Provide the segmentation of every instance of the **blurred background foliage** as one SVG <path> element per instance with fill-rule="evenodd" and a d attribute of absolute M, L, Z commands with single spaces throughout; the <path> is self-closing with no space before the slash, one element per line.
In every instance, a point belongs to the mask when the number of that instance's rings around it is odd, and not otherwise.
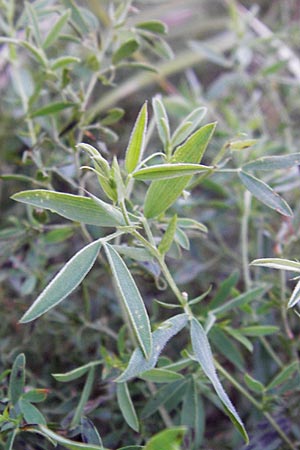
<path fill-rule="evenodd" d="M 222 146 L 239 139 L 257 139 L 256 146 L 227 154 L 235 167 L 251 158 L 298 152 L 300 107 L 299 103 L 300 83 L 299 34 L 300 0 L 272 1 L 170 0 L 125 2 L 107 1 L 36 0 L 31 2 L 0 0 L 0 118 L 0 202 L 0 297 L 1 301 L 0 372 L 9 367 L 19 352 L 26 353 L 28 385 L 50 389 L 50 394 L 41 409 L 49 421 L 67 428 L 82 386 L 79 382 L 60 384 L 50 374 L 69 370 L 100 357 L 105 360 L 105 368 L 100 370 L 86 412 L 98 427 L 107 447 L 141 443 L 141 438 L 128 430 L 115 401 L 114 384 L 110 382 L 116 354 L 121 351 L 120 312 L 114 301 L 106 263 L 97 267 L 71 298 L 32 325 L 19 325 L 17 321 L 63 263 L 82 246 L 86 235 L 83 228 L 44 211 L 27 209 L 9 199 L 13 193 L 30 188 L 50 188 L 71 193 L 80 193 L 86 188 L 95 193 L 99 189 L 92 174 L 79 170 L 87 161 L 87 156 L 76 149 L 77 142 L 87 142 L 97 147 L 110 159 L 115 155 L 123 159 L 131 128 L 141 104 L 159 93 L 162 97 L 174 128 L 196 106 L 206 106 L 209 121 L 217 121 L 217 130 L 205 156 L 205 164 L 209 164 Z M 194 178 L 194 194 L 176 203 L 178 211 L 205 224 L 209 231 L 207 236 L 190 234 L 190 251 L 174 248 L 168 260 L 180 289 L 196 296 L 212 287 L 208 297 L 198 306 L 200 316 L 231 297 L 251 289 L 259 280 L 268 283 L 268 291 L 247 305 L 218 320 L 210 335 L 213 348 L 218 351 L 219 361 L 230 374 L 261 399 L 266 411 L 272 411 L 295 444 L 300 441 L 298 392 L 300 377 L 296 369 L 270 391 L 243 378 L 246 373 L 266 386 L 284 366 L 298 360 L 299 316 L 284 309 L 293 283 L 287 274 L 248 268 L 248 263 L 255 258 L 273 256 L 297 259 L 299 252 L 299 171 L 297 167 L 282 172 L 266 173 L 265 178 L 290 204 L 294 212 L 293 218 L 284 218 L 247 195 L 234 175 L 219 174 L 201 184 Z M 207 398 L 214 399 L 203 383 L 203 408 L 199 421 L 202 449 L 243 449 L 242 445 L 226 419 Z M 241 393 L 233 389 L 231 395 L 253 439 L 249 450 L 289 448 Z M 157 267 L 128 260 L 154 320 L 163 320 L 162 312 L 153 302 L 153 295 L 164 302 L 167 294 L 161 288 Z M 164 426 L 157 414 L 145 426 L 144 435 L 150 436 Z M 252 325 L 275 326 L 269 336 L 241 330 Z M 138 382 L 132 393 L 138 411 L 144 405 L 143 388 Z M 177 357 L 186 344 L 183 333 L 169 351 L 169 358 Z M 153 131 L 148 143 L 149 155 L 159 145 L 157 137 Z M 162 25 L 149 29 L 142 24 L 150 20 L 163 21 L 168 31 Z M 174 423 L 179 422 L 179 413 L 169 405 Z M 98 238 L 99 231 L 89 227 L 90 234 Z M 33 441 L 25 448 L 43 448 Z M 233 340 L 234 330 L 240 330 L 242 335 Z"/>

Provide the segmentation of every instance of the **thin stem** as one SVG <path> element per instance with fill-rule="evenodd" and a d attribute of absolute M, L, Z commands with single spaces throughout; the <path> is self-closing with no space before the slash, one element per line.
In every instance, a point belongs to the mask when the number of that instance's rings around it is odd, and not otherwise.
<path fill-rule="evenodd" d="M 248 232 L 249 220 L 251 209 L 251 201 L 252 197 L 249 191 L 246 191 L 244 195 L 244 209 L 241 226 L 241 237 L 242 257 L 242 261 L 244 281 L 246 289 L 249 290 L 252 282 L 251 279 L 249 267 L 248 248 Z"/>

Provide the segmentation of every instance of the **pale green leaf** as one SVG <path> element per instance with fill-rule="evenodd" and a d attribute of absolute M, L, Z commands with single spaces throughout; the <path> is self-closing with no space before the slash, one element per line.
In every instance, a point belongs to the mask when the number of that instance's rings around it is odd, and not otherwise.
<path fill-rule="evenodd" d="M 15 358 L 12 368 L 9 381 L 8 396 L 14 406 L 18 401 L 23 392 L 25 381 L 25 366 L 26 362 L 25 355 L 22 353 Z"/>
<path fill-rule="evenodd" d="M 248 149 L 253 146 L 257 143 L 257 140 L 255 139 L 243 139 L 245 140 L 241 140 L 231 141 L 229 145 L 230 146 L 230 150 L 235 151 L 239 151 L 243 150 Z"/>
<path fill-rule="evenodd" d="M 296 306 L 300 300 L 300 280 L 296 285 L 292 293 L 292 295 L 288 303 L 288 308 L 290 308 Z"/>
<path fill-rule="evenodd" d="M 233 309 L 234 308 L 240 307 L 252 301 L 259 299 L 266 291 L 266 286 L 262 286 L 260 287 L 256 287 L 229 300 L 222 305 L 221 305 L 217 307 L 218 308 L 210 309 L 210 313 L 214 315 L 223 314 Z"/>
<path fill-rule="evenodd" d="M 181 450 L 181 444 L 183 440 L 184 436 L 186 432 L 186 427 L 175 427 L 173 428 L 169 428 L 162 431 L 157 434 L 150 439 L 145 445 L 144 450 Z"/>
<path fill-rule="evenodd" d="M 264 267 L 282 270 L 292 271 L 296 272 L 300 272 L 300 262 L 285 259 L 279 258 L 264 258 L 260 259 L 252 260 L 251 265 Z"/>
<path fill-rule="evenodd" d="M 84 450 L 106 450 L 101 446 L 73 441 L 62 436 L 54 432 L 48 428 L 42 425 L 39 425 L 39 429 L 41 433 L 41 434 L 66 448 L 70 450 L 75 450 L 79 449 Z"/>
<path fill-rule="evenodd" d="M 158 248 L 159 252 L 163 255 L 168 252 L 173 242 L 176 230 L 177 219 L 177 215 L 174 215 L 170 220 L 168 224 L 168 226 L 158 246 Z"/>
<path fill-rule="evenodd" d="M 250 337 L 265 336 L 273 334 L 279 332 L 280 328 L 276 326 L 266 325 L 253 325 L 255 326 L 241 327 L 239 329 L 240 333 L 241 333 L 246 336 Z"/>
<path fill-rule="evenodd" d="M 257 170 L 268 171 L 281 170 L 288 169 L 300 164 L 300 153 L 295 153 L 293 154 L 284 155 L 278 156 L 266 156 L 244 164 L 242 168 L 246 170 Z"/>
<path fill-rule="evenodd" d="M 51 69 L 54 70 L 60 69 L 65 67 L 69 65 L 70 64 L 77 64 L 81 62 L 80 58 L 72 56 L 62 56 L 52 61 L 51 65 Z"/>
<path fill-rule="evenodd" d="M 125 166 L 128 173 L 133 172 L 139 162 L 142 155 L 144 151 L 145 139 L 146 132 L 147 128 L 147 115 L 148 117 L 147 108 L 147 103 L 145 103 L 141 109 L 137 118 L 129 140 L 129 143 L 126 151 L 125 162 Z"/>
<path fill-rule="evenodd" d="M 83 388 L 81 391 L 80 399 L 73 416 L 71 423 L 71 428 L 76 427 L 80 422 L 81 417 L 82 417 L 84 412 L 84 408 L 89 399 L 92 389 L 95 377 L 95 366 L 91 366 L 89 369 L 87 377 Z"/>
<path fill-rule="evenodd" d="M 27 311 L 19 322 L 23 323 L 30 322 L 51 309 L 58 304 L 70 294 L 80 284 L 92 267 L 98 255 L 101 245 L 101 241 L 95 241 L 83 248 L 70 259 L 52 280 Z"/>
<path fill-rule="evenodd" d="M 130 395 L 127 383 L 117 383 L 117 398 L 120 409 L 124 418 L 127 423 L 134 431 L 139 432 L 139 424 L 135 409 L 132 401 Z"/>
<path fill-rule="evenodd" d="M 202 107 L 198 107 L 189 114 L 180 124 L 176 129 L 173 134 L 171 138 L 171 143 L 173 148 L 182 143 L 198 126 L 206 114 L 208 108 Z"/>
<path fill-rule="evenodd" d="M 56 373 L 51 375 L 58 381 L 63 382 L 67 382 L 75 380 L 79 378 L 88 372 L 91 367 L 94 367 L 101 364 L 103 362 L 101 361 L 95 361 L 86 364 L 82 366 L 76 368 L 70 371 L 63 373 Z"/>
<path fill-rule="evenodd" d="M 148 218 L 153 218 L 160 214 L 170 207 L 180 195 L 191 179 L 191 176 L 182 176 L 169 180 L 160 180 L 152 182 L 147 192 L 144 207 L 145 216 Z M 213 133 L 215 127 L 214 123 L 205 126 L 196 131 L 182 146 L 178 147 L 173 157 L 172 162 L 177 163 L 182 163 L 199 164 Z"/>
<path fill-rule="evenodd" d="M 152 334 L 153 343 L 152 348 L 152 352 L 148 360 L 146 360 L 141 350 L 138 348 L 133 352 L 126 370 L 118 377 L 117 382 L 122 382 L 127 381 L 141 374 L 142 373 L 154 368 L 157 362 L 159 356 L 168 341 L 182 329 L 186 324 L 188 320 L 187 314 L 180 314 L 163 322 Z"/>
<path fill-rule="evenodd" d="M 279 196 L 269 185 L 244 171 L 240 171 L 239 176 L 241 180 L 244 185 L 258 200 L 274 210 L 283 215 L 291 217 L 293 215 L 292 211 L 289 206 L 284 199 Z"/>
<path fill-rule="evenodd" d="M 43 43 L 43 48 L 46 49 L 55 43 L 55 42 L 59 37 L 63 28 L 70 18 L 71 12 L 70 10 L 66 10 L 65 12 L 56 22 L 51 28 L 51 29 L 47 35 Z"/>
<path fill-rule="evenodd" d="M 167 26 L 163 22 L 156 20 L 149 20 L 149 21 L 138 23 L 138 24 L 134 26 L 138 29 L 144 30 L 148 32 L 162 34 L 166 34 L 167 32 Z"/>
<path fill-rule="evenodd" d="M 139 377 L 140 378 L 144 380 L 149 381 L 156 383 L 171 383 L 173 382 L 185 378 L 180 374 L 175 372 L 164 368 L 154 368 L 140 374 Z"/>
<path fill-rule="evenodd" d="M 192 317 L 191 322 L 191 337 L 192 345 L 196 360 L 198 361 L 203 371 L 211 382 L 229 417 L 245 440 L 248 443 L 248 436 L 243 424 L 236 410 L 225 391 L 217 375 L 215 367 L 212 352 L 205 332 L 199 321 Z"/>
<path fill-rule="evenodd" d="M 166 179 L 177 178 L 181 176 L 192 175 L 206 171 L 212 169 L 212 166 L 208 166 L 197 164 L 193 164 L 175 163 L 173 164 L 165 164 L 155 165 L 143 168 L 136 171 L 132 174 L 135 179 L 142 180 L 161 180 Z"/>
<path fill-rule="evenodd" d="M 246 384 L 248 388 L 254 392 L 261 394 L 264 392 L 265 388 L 263 384 L 259 381 L 248 374 L 247 373 L 244 375 L 244 379 Z"/>
<path fill-rule="evenodd" d="M 125 225 L 123 217 L 120 211 L 116 208 L 106 203 L 94 196 L 91 198 L 75 195 L 45 190 L 32 190 L 28 191 L 25 191 L 14 194 L 11 198 L 22 203 L 28 204 L 37 208 L 48 209 L 70 220 L 81 222 L 87 224 L 99 226 L 112 226 Z"/>
<path fill-rule="evenodd" d="M 34 111 L 30 113 L 30 117 L 32 118 L 49 115 L 58 113 L 59 112 L 66 109 L 77 106 L 76 105 L 76 103 L 72 102 L 53 102 L 55 103 L 50 103 L 45 106 Z"/>
<path fill-rule="evenodd" d="M 203 224 L 194 219 L 186 218 L 179 218 L 178 217 L 177 222 L 178 227 L 183 228 L 198 230 L 204 233 L 207 233 L 208 231 L 207 227 Z"/>
<path fill-rule="evenodd" d="M 139 48 L 139 44 L 137 40 L 132 38 L 130 38 L 119 47 L 114 54 L 113 53 L 112 60 L 113 64 L 117 64 L 124 59 L 129 57 Z"/>
<path fill-rule="evenodd" d="M 114 278 L 115 282 L 120 298 L 123 303 L 129 319 L 139 343 L 140 346 L 146 358 L 150 357 L 152 349 L 152 340 L 150 323 L 144 303 L 142 298 L 133 278 L 123 260 L 110 244 L 105 244 L 105 249 L 107 256 Z"/>
<path fill-rule="evenodd" d="M 18 404 L 21 411 L 27 424 L 37 424 L 46 425 L 46 421 L 44 417 L 38 409 L 28 401 L 23 398 L 21 398 Z"/>
<path fill-rule="evenodd" d="M 161 99 L 157 96 L 152 99 L 152 104 L 156 125 L 160 139 L 163 144 L 165 149 L 168 145 L 170 141 L 170 128 L 167 114 L 163 103 Z"/>

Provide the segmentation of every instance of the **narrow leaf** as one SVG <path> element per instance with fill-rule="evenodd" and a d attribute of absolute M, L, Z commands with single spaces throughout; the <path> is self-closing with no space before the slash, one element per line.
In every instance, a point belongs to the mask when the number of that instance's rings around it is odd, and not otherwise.
<path fill-rule="evenodd" d="M 192 111 L 181 123 L 174 132 L 171 139 L 172 147 L 175 147 L 183 142 L 198 126 L 206 114 L 207 110 L 205 107 L 199 107 Z"/>
<path fill-rule="evenodd" d="M 156 125 L 160 139 L 163 144 L 165 149 L 168 145 L 170 141 L 170 130 L 169 123 L 166 111 L 163 102 L 158 96 L 153 98 L 152 104 Z"/>
<path fill-rule="evenodd" d="M 59 374 L 60 373 L 52 374 L 52 376 L 58 381 L 63 382 L 67 382 L 75 380 L 79 378 L 88 372 L 91 367 L 94 367 L 101 364 L 103 362 L 101 361 L 93 361 L 95 362 L 91 362 L 67 372 Z"/>
<path fill-rule="evenodd" d="M 198 394 L 196 382 L 194 378 L 192 378 L 188 385 L 184 396 L 181 414 L 181 424 L 189 428 L 193 437 L 193 449 L 195 450 L 199 448 L 203 437 L 205 425 L 205 418 L 203 412 L 203 407 L 202 402 Z"/>
<path fill-rule="evenodd" d="M 152 338 L 151 334 L 150 323 L 144 303 L 133 278 L 122 259 L 112 246 L 105 244 L 105 249 L 107 256 L 114 278 L 120 297 L 124 305 L 130 321 L 142 350 L 146 358 L 150 357 L 152 349 Z"/>
<path fill-rule="evenodd" d="M 227 413 L 234 424 L 247 443 L 248 441 L 248 437 L 243 424 L 237 412 L 223 388 L 217 375 L 210 346 L 205 332 L 199 322 L 193 317 L 191 320 L 191 338 L 194 354 L 202 369 L 211 382 Z"/>
<path fill-rule="evenodd" d="M 271 187 L 264 182 L 249 174 L 243 171 L 239 171 L 239 176 L 242 182 L 249 191 L 260 201 L 269 207 L 275 210 L 279 213 L 283 215 L 291 217 L 293 215 L 292 211 L 286 201 L 279 196 Z"/>
<path fill-rule="evenodd" d="M 204 233 L 207 233 L 208 231 L 207 227 L 203 224 L 194 219 L 186 218 L 178 218 L 177 223 L 178 227 L 183 228 L 198 230 Z"/>
<path fill-rule="evenodd" d="M 146 360 L 141 350 L 138 348 L 133 352 L 126 370 L 118 377 L 117 382 L 122 382 L 127 381 L 137 376 L 142 373 L 154 368 L 161 352 L 169 340 L 180 331 L 186 324 L 188 320 L 188 316 L 185 314 L 179 314 L 167 320 L 161 324 L 159 328 L 152 333 L 153 344 L 152 348 L 152 352 L 148 360 Z"/>
<path fill-rule="evenodd" d="M 264 392 L 265 388 L 263 384 L 259 381 L 255 379 L 248 374 L 247 373 L 244 375 L 244 379 L 246 384 L 248 388 L 257 393 L 261 394 Z"/>
<path fill-rule="evenodd" d="M 297 305 L 300 300 L 300 282 L 299 280 L 295 287 L 293 291 L 292 295 L 288 303 L 288 308 L 291 308 Z"/>
<path fill-rule="evenodd" d="M 98 255 L 102 242 L 96 241 L 86 246 L 73 256 L 57 274 L 48 285 L 24 315 L 20 321 L 22 323 L 30 322 L 51 309 L 58 304 L 72 292 L 81 282 L 90 270 L 92 267 Z"/>
<path fill-rule="evenodd" d="M 9 383 L 8 395 L 13 405 L 15 405 L 18 401 L 23 392 L 25 381 L 25 366 L 26 362 L 25 355 L 21 352 L 15 359 L 13 364 L 11 373 Z"/>
<path fill-rule="evenodd" d="M 91 198 L 75 195 L 45 190 L 32 190 L 30 191 L 25 191 L 14 194 L 11 198 L 17 201 L 39 208 L 48 209 L 70 220 L 98 226 L 112 226 L 125 225 L 121 212 L 116 208 L 95 197 Z"/>
<path fill-rule="evenodd" d="M 112 60 L 113 64 L 117 64 L 124 59 L 129 57 L 139 48 L 139 44 L 137 40 L 133 39 L 129 39 L 121 45 L 113 55 Z"/>
<path fill-rule="evenodd" d="M 64 56 L 58 58 L 53 61 L 52 60 L 51 69 L 53 70 L 57 70 L 65 67 L 71 64 L 77 63 L 77 64 L 81 62 L 80 58 L 72 56 Z"/>
<path fill-rule="evenodd" d="M 299 361 L 295 361 L 290 364 L 282 369 L 273 379 L 267 386 L 267 390 L 269 390 L 273 389 L 284 382 L 290 379 L 291 377 L 294 373 L 295 372 L 299 370 Z"/>
<path fill-rule="evenodd" d="M 135 409 L 131 399 L 128 387 L 126 383 L 117 383 L 117 398 L 120 409 L 124 418 L 127 423 L 134 431 L 139 432 L 139 424 Z"/>
<path fill-rule="evenodd" d="M 164 405 L 171 405 L 172 410 L 181 400 L 185 392 L 186 386 L 188 382 L 186 379 L 182 379 L 169 384 L 161 388 L 156 392 L 154 396 L 151 396 L 145 405 L 141 413 L 141 419 L 146 419 L 155 414 L 160 407 Z"/>
<path fill-rule="evenodd" d="M 101 438 L 96 427 L 90 419 L 86 417 L 82 417 L 80 422 L 81 434 L 83 442 L 90 444 L 97 445 L 101 447 L 103 447 L 102 439 Z"/>
<path fill-rule="evenodd" d="M 83 414 L 84 408 L 89 399 L 92 389 L 95 377 L 95 367 L 91 366 L 89 369 L 87 377 L 83 388 L 81 392 L 80 399 L 73 416 L 71 423 L 71 428 L 74 427 L 78 426 L 79 423 Z"/>
<path fill-rule="evenodd" d="M 70 10 L 67 10 L 56 22 L 52 27 L 48 34 L 47 35 L 43 43 L 43 48 L 46 49 L 56 42 L 55 41 L 59 38 L 59 37 L 63 28 L 70 18 L 71 12 Z"/>
<path fill-rule="evenodd" d="M 167 27 L 163 22 L 156 20 L 148 20 L 150 21 L 138 23 L 138 24 L 134 26 L 138 29 L 144 30 L 152 33 L 165 34 L 167 33 Z"/>
<path fill-rule="evenodd" d="M 42 425 L 39 425 L 39 428 L 42 434 L 52 440 L 65 447 L 70 450 L 75 450 L 79 449 L 86 450 L 106 450 L 101 446 L 84 443 L 81 443 L 73 441 L 70 440 L 54 432 L 48 428 Z"/>
<path fill-rule="evenodd" d="M 27 401 L 33 403 L 38 403 L 44 401 L 47 397 L 49 390 L 45 388 L 46 389 L 33 389 L 29 391 L 28 391 L 22 395 L 22 398 Z"/>
<path fill-rule="evenodd" d="M 257 287 L 237 296 L 216 308 L 210 310 L 210 313 L 214 315 L 221 314 L 223 314 L 233 309 L 234 308 L 242 306 L 261 297 L 265 292 L 267 287 L 263 286 L 261 287 Z"/>
<path fill-rule="evenodd" d="M 288 169 L 300 164 L 300 153 L 295 153 L 293 154 L 277 156 L 269 156 L 263 157 L 247 163 L 243 165 L 242 169 L 247 171 L 250 170 L 257 170 L 268 171 L 281 170 Z"/>
<path fill-rule="evenodd" d="M 152 369 L 145 372 L 139 375 L 139 378 L 156 383 L 171 383 L 173 382 L 185 378 L 180 374 L 167 369 L 161 368 L 155 368 L 157 369 Z"/>
<path fill-rule="evenodd" d="M 137 118 L 129 140 L 129 143 L 126 151 L 125 162 L 125 166 L 128 173 L 133 172 L 139 162 L 144 150 L 146 130 L 147 128 L 147 103 L 145 103 L 141 109 Z"/>
<path fill-rule="evenodd" d="M 143 450 L 180 450 L 183 439 L 186 432 L 186 427 L 175 427 L 173 428 L 169 428 L 160 432 L 151 438 L 145 446 Z"/>
<path fill-rule="evenodd" d="M 165 164 L 155 165 L 143 168 L 136 171 L 132 174 L 135 179 L 142 180 L 161 180 L 166 179 L 177 178 L 181 176 L 192 175 L 206 171 L 207 171 L 213 168 L 212 166 L 208 166 L 197 164 L 177 163 L 175 164 Z"/>
<path fill-rule="evenodd" d="M 246 336 L 253 336 L 253 337 L 270 335 L 279 332 L 279 327 L 275 326 L 267 325 L 253 325 L 255 326 L 241 327 L 239 329 L 240 333 L 241 333 Z"/>
<path fill-rule="evenodd" d="M 277 269 L 282 270 L 292 271 L 296 272 L 300 272 L 300 263 L 296 261 L 289 260 L 280 258 L 263 258 L 261 259 L 257 259 L 251 262 L 251 265 Z"/>
<path fill-rule="evenodd" d="M 67 109 L 76 106 L 76 103 L 72 102 L 55 102 L 47 105 L 41 108 L 30 113 L 30 117 L 32 118 L 49 115 L 58 113 L 59 112 L 65 109 Z"/>
<path fill-rule="evenodd" d="M 176 229 L 177 219 L 177 215 L 174 215 L 170 220 L 167 228 L 158 246 L 158 248 L 159 252 L 163 255 L 168 252 L 173 242 Z"/>
<path fill-rule="evenodd" d="M 160 214 L 170 207 L 180 195 L 191 179 L 191 176 L 184 176 L 168 180 L 153 181 L 150 186 L 147 192 L 144 207 L 145 216 L 148 218 L 153 218 Z M 184 163 L 199 164 L 202 157 L 215 128 L 215 123 L 204 126 L 196 132 L 181 146 L 176 151 L 171 162 L 178 163 Z"/>
<path fill-rule="evenodd" d="M 38 409 L 28 401 L 23 398 L 19 400 L 19 406 L 22 413 L 27 424 L 35 424 L 46 425 L 46 421 L 44 417 Z"/>
<path fill-rule="evenodd" d="M 18 431 L 18 430 L 16 427 L 7 437 L 5 445 L 4 450 L 13 450 L 13 447 L 14 441 L 17 435 Z"/>

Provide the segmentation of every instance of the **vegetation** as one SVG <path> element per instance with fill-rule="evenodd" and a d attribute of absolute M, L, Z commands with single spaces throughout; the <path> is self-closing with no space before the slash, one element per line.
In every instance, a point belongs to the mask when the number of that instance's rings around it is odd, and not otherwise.
<path fill-rule="evenodd" d="M 298 258 L 300 213 L 298 199 L 300 153 L 295 145 L 299 132 L 297 127 L 300 63 L 295 48 L 297 40 L 297 2 L 261 2 L 257 9 L 245 3 L 212 1 L 119 1 L 39 0 L 24 2 L 2 0 L 0 17 L 2 66 L 0 81 L 2 91 L 0 136 L 1 160 L 0 277 L 1 281 L 0 382 L 0 448 L 4 450 L 61 448 L 94 450 L 116 449 L 120 450 L 289 449 L 299 449 L 299 374 L 298 347 L 300 283 L 291 278 L 300 272 Z"/>

